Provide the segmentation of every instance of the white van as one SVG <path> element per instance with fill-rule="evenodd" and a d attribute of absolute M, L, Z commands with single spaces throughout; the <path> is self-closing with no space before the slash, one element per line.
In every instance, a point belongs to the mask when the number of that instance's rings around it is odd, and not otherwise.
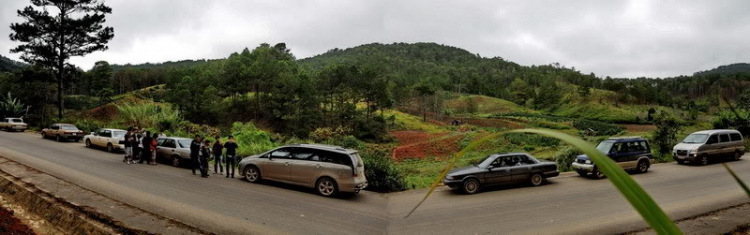
<path fill-rule="evenodd" d="M 731 156 L 733 160 L 739 160 L 745 152 L 744 139 L 740 132 L 736 130 L 707 130 L 695 132 L 691 134 L 673 148 L 673 157 L 680 165 L 688 161 L 692 163 L 697 163 L 701 165 L 707 165 L 710 161 L 725 157 Z"/>

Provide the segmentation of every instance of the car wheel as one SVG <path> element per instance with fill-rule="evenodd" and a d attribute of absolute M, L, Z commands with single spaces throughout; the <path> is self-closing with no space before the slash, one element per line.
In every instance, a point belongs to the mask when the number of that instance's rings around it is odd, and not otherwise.
<path fill-rule="evenodd" d="M 260 181 L 261 177 L 260 172 L 257 167 L 253 166 L 248 166 L 245 170 L 244 174 L 245 178 L 248 182 L 255 183 L 259 181 Z"/>
<path fill-rule="evenodd" d="M 325 177 L 318 180 L 317 184 L 316 182 L 317 187 L 316 187 L 319 194 L 325 196 L 329 197 L 335 194 L 338 190 L 336 182 L 329 178 Z M 247 173 L 246 176 L 247 178 Z"/>
<path fill-rule="evenodd" d="M 742 156 L 742 153 L 739 151 L 735 151 L 734 157 L 733 160 L 735 161 L 739 161 Z"/>
<path fill-rule="evenodd" d="M 176 156 L 172 156 L 172 165 L 176 167 L 179 167 L 181 163 L 180 158 L 179 156 L 175 155 Z"/>
<path fill-rule="evenodd" d="M 582 177 L 586 177 L 588 173 L 586 171 L 580 170 L 575 171 L 579 174 L 578 175 Z"/>
<path fill-rule="evenodd" d="M 597 179 L 602 179 L 606 177 L 606 175 L 597 168 L 599 167 L 595 167 L 592 173 L 592 176 Z"/>
<path fill-rule="evenodd" d="M 649 161 L 642 160 L 640 161 L 639 161 L 637 169 L 639 173 L 646 173 L 648 170 L 650 166 L 648 162 Z"/>
<path fill-rule="evenodd" d="M 85 146 L 89 148 L 93 147 L 92 146 L 91 143 L 89 139 L 88 138 L 85 142 Z"/>
<path fill-rule="evenodd" d="M 530 178 L 530 182 L 531 186 L 540 186 L 544 182 L 544 178 L 541 174 L 537 173 L 534 173 Z"/>
<path fill-rule="evenodd" d="M 698 162 L 698 164 L 703 165 L 703 166 L 708 165 L 709 161 L 708 156 L 704 154 L 704 155 L 701 156 Z"/>
<path fill-rule="evenodd" d="M 470 179 L 466 180 L 463 183 L 463 185 L 462 190 L 467 194 L 474 194 L 480 191 L 480 184 L 478 180 L 473 178 Z"/>
<path fill-rule="evenodd" d="M 110 152 L 114 152 L 114 148 L 112 144 L 110 143 L 108 143 L 107 146 L 107 151 Z"/>
<path fill-rule="evenodd" d="M 681 160 L 676 160 L 677 164 L 681 165 L 685 164 L 685 161 Z"/>
<path fill-rule="evenodd" d="M 56 140 L 57 142 L 61 142 L 62 140 L 61 136 L 60 135 L 56 135 Z"/>

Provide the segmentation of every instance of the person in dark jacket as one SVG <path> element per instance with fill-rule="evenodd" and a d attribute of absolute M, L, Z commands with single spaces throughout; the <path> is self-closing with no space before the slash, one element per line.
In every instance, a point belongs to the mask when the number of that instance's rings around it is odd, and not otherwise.
<path fill-rule="evenodd" d="M 199 160 L 198 160 L 200 153 L 201 140 L 201 136 L 200 135 L 196 135 L 191 143 L 190 147 L 190 151 L 191 165 L 193 175 L 196 175 L 195 170 L 200 167 L 199 166 Z"/>
<path fill-rule="evenodd" d="M 223 146 L 220 140 L 220 136 L 215 136 L 216 142 L 213 144 L 212 149 L 214 157 L 214 174 L 222 173 L 223 175 L 222 158 Z"/>
<path fill-rule="evenodd" d="M 206 178 L 208 177 L 208 162 L 210 157 L 211 159 L 211 145 L 210 140 L 206 139 L 201 147 L 200 161 L 200 165 L 201 177 Z"/>
<path fill-rule="evenodd" d="M 130 127 L 125 135 L 123 141 L 123 143 L 125 147 L 125 155 L 123 161 L 124 162 L 128 164 L 130 164 L 131 159 L 133 154 L 132 141 L 131 139 L 133 134 L 133 129 L 134 128 Z"/>
<path fill-rule="evenodd" d="M 226 171 L 227 171 L 226 175 L 226 179 L 230 177 L 230 169 L 231 171 L 231 177 L 234 178 L 235 166 L 236 162 L 235 158 L 236 154 L 236 149 L 238 149 L 238 145 L 236 144 L 234 140 L 234 136 L 230 135 L 228 138 L 228 142 L 224 144 L 224 148 L 226 149 L 225 158 L 224 156 L 225 161 Z"/>
<path fill-rule="evenodd" d="M 144 161 L 148 164 L 150 160 L 151 156 L 151 150 L 150 146 L 152 141 L 151 132 L 147 130 L 144 136 L 141 140 L 141 144 L 142 148 L 141 153 L 141 157 L 138 163 L 143 165 Z"/>

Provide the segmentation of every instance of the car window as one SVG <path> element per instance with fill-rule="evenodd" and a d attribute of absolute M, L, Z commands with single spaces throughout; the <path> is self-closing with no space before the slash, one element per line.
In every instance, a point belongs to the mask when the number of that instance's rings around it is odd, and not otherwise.
<path fill-rule="evenodd" d="M 597 145 L 596 149 L 603 153 L 607 154 L 611 152 L 610 151 L 614 143 L 613 141 L 602 141 Z"/>
<path fill-rule="evenodd" d="M 292 154 L 292 158 L 294 159 L 303 160 L 313 160 L 312 158 L 317 155 L 315 153 L 315 152 L 309 149 L 298 149 Z"/>
<path fill-rule="evenodd" d="M 505 162 L 511 160 L 507 157 L 497 157 L 491 164 L 492 167 L 504 167 L 509 166 L 505 164 Z"/>
<path fill-rule="evenodd" d="M 120 138 L 125 137 L 123 136 L 127 133 L 124 131 L 114 131 L 112 136 L 116 138 Z"/>
<path fill-rule="evenodd" d="M 722 143 L 725 142 L 730 142 L 730 138 L 728 134 L 721 134 L 720 137 L 720 139 Z"/>
<path fill-rule="evenodd" d="M 164 138 L 158 138 L 157 141 L 157 145 L 159 146 L 163 146 L 165 141 L 167 140 Z"/>
<path fill-rule="evenodd" d="M 63 125 L 62 128 L 64 130 L 78 130 L 78 128 L 74 127 L 76 126 L 70 125 Z"/>
<path fill-rule="evenodd" d="M 532 160 L 527 156 L 522 156 L 524 155 L 520 156 L 518 157 L 520 157 L 520 161 L 521 165 L 532 165 L 536 163 L 536 162 Z"/>
<path fill-rule="evenodd" d="M 352 165 L 352 161 L 350 156 L 343 154 L 332 152 L 324 151 L 322 151 L 318 154 L 320 154 L 320 159 L 322 162 L 326 162 L 350 166 Z"/>
<path fill-rule="evenodd" d="M 621 153 L 626 151 L 626 147 L 624 143 L 614 143 L 611 148 L 610 153 Z"/>
<path fill-rule="evenodd" d="M 279 158 L 286 159 L 290 157 L 291 151 L 287 148 L 283 148 L 285 149 L 280 149 L 272 152 L 271 155 L 272 158 Z"/>
<path fill-rule="evenodd" d="M 192 142 L 192 140 L 187 140 L 188 139 L 184 140 L 178 140 L 178 142 L 181 148 L 189 148 Z"/>
<path fill-rule="evenodd" d="M 10 122 L 15 123 L 21 123 L 24 121 L 21 119 L 10 119 L 9 118 Z"/>
<path fill-rule="evenodd" d="M 730 135 L 731 141 L 742 141 L 742 136 L 738 133 L 731 133 Z"/>
<path fill-rule="evenodd" d="M 60 129 L 59 128 L 59 126 L 57 125 L 53 125 L 52 124 L 51 129 L 56 130 Z"/>
<path fill-rule="evenodd" d="M 176 144 L 174 140 L 172 139 L 166 139 L 168 140 L 164 141 L 164 147 L 171 148 L 176 148 Z"/>
<path fill-rule="evenodd" d="M 718 143 L 718 137 L 717 135 L 713 135 L 709 137 L 707 142 L 705 143 L 710 144 Z"/>
<path fill-rule="evenodd" d="M 105 130 L 103 134 L 102 132 L 102 136 L 105 137 L 111 137 L 111 131 L 109 130 Z"/>

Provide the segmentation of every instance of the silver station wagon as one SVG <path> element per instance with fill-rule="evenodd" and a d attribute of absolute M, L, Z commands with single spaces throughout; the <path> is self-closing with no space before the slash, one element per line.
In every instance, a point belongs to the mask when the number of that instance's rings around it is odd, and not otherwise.
<path fill-rule="evenodd" d="M 703 165 L 707 165 L 709 161 L 716 160 L 721 158 L 730 157 L 734 160 L 739 160 L 745 152 L 744 141 L 742 136 L 738 130 L 705 130 L 693 133 L 688 136 L 680 143 L 673 147 L 673 157 L 678 164 L 683 164 L 687 161 Z"/>
<path fill-rule="evenodd" d="M 339 192 L 350 192 L 357 193 L 368 186 L 365 174 L 363 162 L 357 151 L 336 146 L 313 144 L 296 144 L 285 146 L 257 155 L 244 158 L 239 164 L 239 173 L 248 181 L 253 183 L 262 180 L 268 180 L 314 188 L 320 195 L 331 196 Z"/>

